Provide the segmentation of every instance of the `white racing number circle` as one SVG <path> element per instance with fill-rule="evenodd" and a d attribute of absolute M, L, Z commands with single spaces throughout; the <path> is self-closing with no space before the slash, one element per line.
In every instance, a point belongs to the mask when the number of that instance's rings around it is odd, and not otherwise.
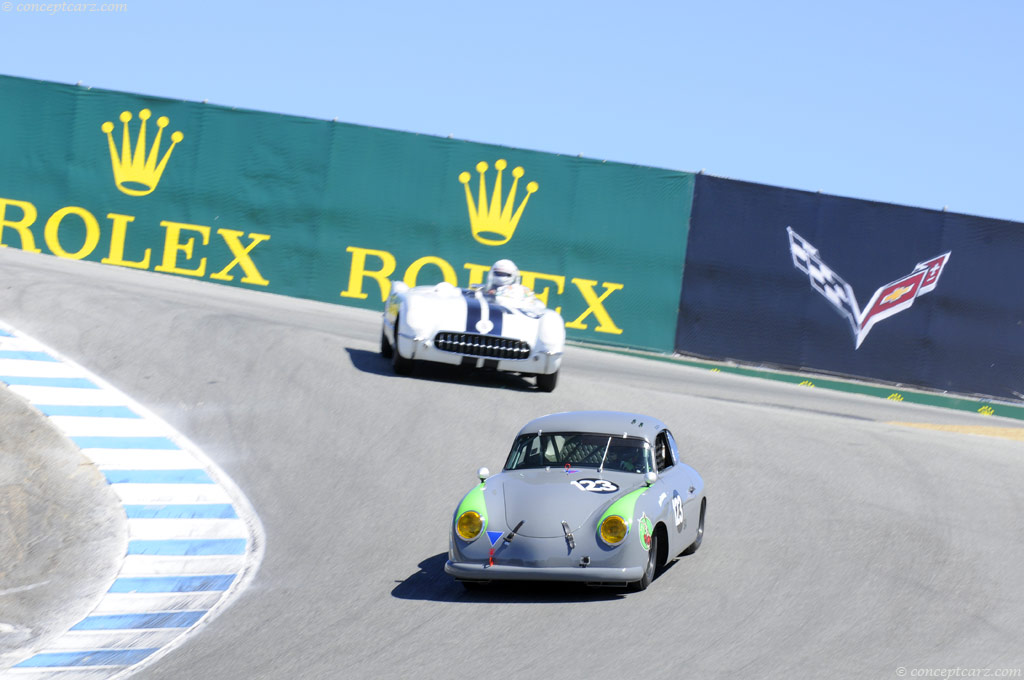
<path fill-rule="evenodd" d="M 675 525 L 678 531 L 681 532 L 686 526 L 685 515 L 683 509 L 683 500 L 678 491 L 673 491 L 672 505 Z"/>
<path fill-rule="evenodd" d="M 583 491 L 598 493 L 612 493 L 618 491 L 619 487 L 615 484 L 607 480 L 590 478 L 572 480 L 571 484 Z"/>

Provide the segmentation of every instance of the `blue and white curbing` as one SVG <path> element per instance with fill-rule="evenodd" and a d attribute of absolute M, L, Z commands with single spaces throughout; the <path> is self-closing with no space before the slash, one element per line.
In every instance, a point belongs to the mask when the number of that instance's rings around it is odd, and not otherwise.
<path fill-rule="evenodd" d="M 92 612 L 42 649 L 3 672 L 0 677 L 22 680 L 94 680 L 126 677 L 170 651 L 223 610 L 252 580 L 262 557 L 264 541 L 261 524 L 244 495 L 200 450 L 149 411 L 85 369 L 0 322 L 0 381 L 45 415 L 103 473 L 124 509 L 128 527 L 128 546 L 118 575 Z"/>

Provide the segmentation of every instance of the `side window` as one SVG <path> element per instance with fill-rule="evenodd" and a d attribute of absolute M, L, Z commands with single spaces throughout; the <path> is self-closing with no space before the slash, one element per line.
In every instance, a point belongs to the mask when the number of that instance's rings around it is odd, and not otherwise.
<path fill-rule="evenodd" d="M 672 447 L 669 442 L 670 436 L 667 430 L 658 434 L 655 441 L 655 462 L 659 473 L 675 464 L 676 460 L 673 454 Z"/>
<path fill-rule="evenodd" d="M 681 461 L 681 458 L 677 444 L 674 438 L 670 432 L 667 429 L 664 434 L 669 445 L 668 451 L 674 464 Z"/>
<path fill-rule="evenodd" d="M 541 467 L 539 443 L 540 437 L 536 435 L 525 435 L 515 440 L 504 469 L 509 470 L 533 467 Z"/>

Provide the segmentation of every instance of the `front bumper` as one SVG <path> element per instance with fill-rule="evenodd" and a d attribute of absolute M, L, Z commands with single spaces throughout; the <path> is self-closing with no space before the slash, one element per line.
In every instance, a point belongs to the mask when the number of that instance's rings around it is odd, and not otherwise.
<path fill-rule="evenodd" d="M 552 374 L 559 370 L 562 357 L 562 352 L 532 351 L 528 357 L 521 359 L 492 359 L 467 355 L 439 349 L 435 346 L 432 339 L 411 337 L 404 334 L 399 334 L 398 341 L 401 356 L 419 361 L 426 361 L 451 365 L 469 365 L 476 368 L 488 368 L 504 372 L 527 374 Z"/>
<path fill-rule="evenodd" d="M 448 559 L 445 566 L 445 572 L 459 580 L 472 581 L 564 581 L 625 586 L 642 578 L 648 555 L 637 540 L 612 548 L 599 543 L 595 532 L 578 531 L 574 534 L 571 548 L 565 536 L 541 538 L 518 535 L 511 541 L 499 538 L 492 550 L 485 535 L 469 543 L 450 533 Z"/>
<path fill-rule="evenodd" d="M 455 562 L 448 560 L 445 566 L 445 572 L 459 580 L 472 581 L 554 581 L 625 585 L 642 579 L 644 569 L 638 566 L 616 568 L 612 567 L 527 567 L 497 564 L 493 565 L 463 562 Z"/>

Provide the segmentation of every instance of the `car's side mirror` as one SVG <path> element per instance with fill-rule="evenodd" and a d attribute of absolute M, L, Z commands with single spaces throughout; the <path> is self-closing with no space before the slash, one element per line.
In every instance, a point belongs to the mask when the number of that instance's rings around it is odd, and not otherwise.
<path fill-rule="evenodd" d="M 482 467 L 478 470 L 477 474 L 481 482 L 484 482 L 490 475 L 489 469 L 486 467 Z"/>
<path fill-rule="evenodd" d="M 651 486 L 655 482 L 657 481 L 658 477 L 657 472 L 651 471 L 644 474 L 644 480 L 647 486 Z"/>

